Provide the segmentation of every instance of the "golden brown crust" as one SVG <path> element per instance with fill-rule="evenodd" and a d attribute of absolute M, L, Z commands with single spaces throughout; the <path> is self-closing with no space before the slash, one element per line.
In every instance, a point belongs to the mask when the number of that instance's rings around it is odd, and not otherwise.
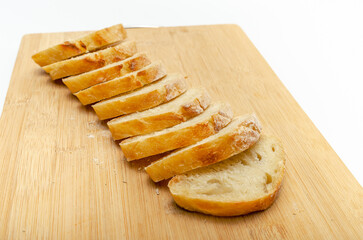
<path fill-rule="evenodd" d="M 114 64 L 100 68 L 96 70 L 84 73 L 79 75 L 66 78 L 63 79 L 63 82 L 70 90 L 73 93 L 80 91 L 97 84 L 111 80 L 115 78 L 123 76 L 132 72 L 137 71 L 151 64 L 151 61 L 147 57 L 145 53 L 139 53 L 129 58 Z"/>
<path fill-rule="evenodd" d="M 155 89 L 149 92 L 146 92 L 131 96 L 122 101 L 118 97 L 105 101 L 103 101 L 93 105 L 92 106 L 98 116 L 102 120 L 107 119 L 115 117 L 122 115 L 145 110 L 157 106 L 170 100 L 170 95 L 169 97 L 166 90 L 166 86 L 171 86 L 167 82 L 166 85 L 161 85 L 160 88 Z M 171 83 L 175 88 L 175 92 L 179 95 L 186 91 L 187 87 L 184 77 L 178 77 Z"/>
<path fill-rule="evenodd" d="M 181 207 L 190 211 L 195 211 L 200 212 L 211 215 L 220 216 L 235 216 L 247 214 L 252 212 L 264 210 L 271 206 L 275 200 L 278 194 L 280 187 L 281 181 L 277 188 L 274 192 L 263 197 L 252 201 L 244 202 L 221 202 L 202 199 L 190 198 L 184 196 L 171 193 L 176 203 Z M 168 184 L 173 184 L 174 177 Z"/>
<path fill-rule="evenodd" d="M 233 119 L 233 112 L 231 108 L 224 108 L 226 109 L 221 109 L 218 113 L 218 114 L 213 115 L 212 118 L 213 123 L 215 132 L 218 132 L 226 126 L 231 120 L 232 117 Z"/>
<path fill-rule="evenodd" d="M 127 36 L 126 32 L 122 24 L 118 24 L 110 27 L 93 32 L 73 41 L 67 41 L 44 50 L 37 53 L 32 56 L 33 60 L 40 66 L 44 66 L 63 60 L 91 51 L 93 51 L 111 44 L 124 40 Z"/>
<path fill-rule="evenodd" d="M 112 120 L 107 123 L 110 130 L 112 134 L 114 140 L 123 139 L 132 136 L 140 135 L 145 134 L 167 128 L 168 127 L 173 126 L 185 121 L 183 116 L 179 114 L 171 112 L 167 112 L 159 115 L 138 119 L 133 119 L 133 120 L 118 124 L 116 123 L 110 123 Z"/>
<path fill-rule="evenodd" d="M 210 104 L 211 102 L 211 100 L 209 95 L 206 91 L 205 94 L 201 96 L 202 97 L 196 99 L 191 102 L 183 104 L 180 111 L 182 115 L 186 117 L 188 119 L 197 115 L 204 111 Z"/>
<path fill-rule="evenodd" d="M 145 135 L 142 140 L 137 140 L 133 137 L 125 140 L 120 143 L 123 152 L 128 161 L 130 161 L 158 154 L 179 148 L 185 147 L 193 144 L 205 138 L 214 134 L 231 121 L 233 114 L 230 106 L 223 104 L 217 111 L 205 119 L 201 119 L 201 120 L 192 125 L 158 135 Z M 223 117 L 218 117 L 223 115 Z"/>
<path fill-rule="evenodd" d="M 181 104 L 179 111 L 178 109 L 179 114 L 183 116 L 184 121 L 199 114 L 205 110 L 209 105 L 210 103 L 210 98 L 208 104 L 204 104 L 201 99 L 195 99 L 191 102 L 186 103 L 182 105 Z"/>
<path fill-rule="evenodd" d="M 194 169 L 205 166 L 224 160 L 247 149 L 259 140 L 261 128 L 258 119 L 252 115 L 252 116 L 236 118 L 234 121 L 241 121 L 237 126 L 232 128 L 210 137 L 202 143 L 198 143 L 187 148 L 175 151 L 175 152 L 153 163 L 147 167 L 145 169 L 153 181 L 157 182 Z"/>
<path fill-rule="evenodd" d="M 200 114 L 209 106 L 210 102 L 210 98 L 207 92 L 203 91 L 201 94 L 196 96 L 191 99 L 188 99 L 174 110 L 174 109 L 161 113 L 156 112 L 150 115 L 143 117 L 134 118 L 127 121 L 119 121 L 125 117 L 120 117 L 112 120 L 107 123 L 110 130 L 115 141 L 116 140 L 126 138 L 131 136 L 140 135 L 146 134 L 164 129 L 178 124 L 184 122 L 189 119 Z"/>
<path fill-rule="evenodd" d="M 154 63 L 156 64 L 151 64 L 144 68 L 138 71 L 128 74 L 124 76 L 107 81 L 90 87 L 84 90 L 82 90 L 74 94 L 81 102 L 84 105 L 88 105 L 123 93 L 128 92 L 141 87 L 157 80 L 165 76 L 166 74 L 164 69 L 160 63 Z"/>
<path fill-rule="evenodd" d="M 115 46 L 111 47 L 95 52 L 88 53 L 77 57 L 66 60 L 61 61 L 42 67 L 46 72 L 50 74 L 51 79 L 53 80 L 86 72 L 103 67 L 112 63 L 123 60 L 132 56 L 137 52 L 136 45 L 135 41 L 128 41 Z"/>

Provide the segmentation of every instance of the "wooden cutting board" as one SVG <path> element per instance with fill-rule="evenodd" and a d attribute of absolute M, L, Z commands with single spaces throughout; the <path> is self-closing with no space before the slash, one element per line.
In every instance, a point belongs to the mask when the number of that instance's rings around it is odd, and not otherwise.
<path fill-rule="evenodd" d="M 61 82 L 54 82 L 30 59 L 33 53 L 84 33 L 29 34 L 23 37 L 11 80 L 0 122 L 0 239 L 152 239 L 245 239 L 249 238 L 268 239 L 358 239 L 363 237 L 362 222 L 363 193 L 362 188 L 278 78 L 241 29 L 235 25 L 219 25 L 147 29 L 128 29 L 128 35 L 137 41 L 140 51 L 147 51 L 153 60 L 161 59 L 169 72 L 180 72 L 188 76 L 189 86 L 205 86 L 215 99 L 231 102 L 236 114 L 255 112 L 261 120 L 265 134 L 273 134 L 281 138 L 287 154 L 287 173 L 279 196 L 270 209 L 242 217 L 222 218 L 184 211 L 175 205 L 164 183 L 154 184 L 142 168 L 144 163 L 135 162 L 129 163 L 124 160 L 120 148 L 113 140 L 104 122 L 99 122 L 91 107 L 83 107 Z"/>

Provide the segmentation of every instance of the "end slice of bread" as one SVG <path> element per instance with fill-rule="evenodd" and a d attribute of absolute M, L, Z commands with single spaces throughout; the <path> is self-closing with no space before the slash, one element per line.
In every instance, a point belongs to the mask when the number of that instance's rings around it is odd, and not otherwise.
<path fill-rule="evenodd" d="M 119 44 L 115 46 L 111 47 L 95 52 L 88 53 L 74 58 L 57 62 L 43 67 L 46 72 L 49 73 L 52 80 L 59 79 L 65 77 L 79 74 L 103 67 L 112 63 L 116 62 L 121 61 L 134 55 L 137 51 L 136 45 L 135 41 L 128 41 Z"/>
<path fill-rule="evenodd" d="M 126 138 L 131 136 L 142 135 L 157 131 L 174 126 L 200 114 L 209 106 L 211 100 L 209 95 L 205 89 L 192 88 L 183 94 L 175 99 L 159 106 L 145 111 L 131 114 L 113 119 L 107 123 L 108 126 L 112 134 L 114 140 Z"/>
<path fill-rule="evenodd" d="M 203 139 L 216 133 L 226 126 L 233 119 L 233 113 L 230 105 L 222 103 L 217 103 L 211 105 L 208 109 L 199 115 L 187 121 L 169 128 L 148 134 L 129 138 L 121 142 L 120 145 L 125 157 L 129 161 L 155 155 L 176 149 L 191 145 Z"/>
<path fill-rule="evenodd" d="M 127 38 L 127 34 L 122 24 L 118 24 L 113 26 L 96 31 L 88 34 L 80 38 L 73 40 L 64 42 L 39 52 L 33 55 L 32 58 L 36 63 L 42 67 L 56 62 L 80 55 L 84 53 L 94 51 L 107 46 L 121 41 Z"/>
<path fill-rule="evenodd" d="M 224 128 L 216 134 L 204 139 L 201 141 L 187 147 L 177 150 L 144 168 L 153 181 L 157 182 L 194 169 L 210 165 L 217 162 L 224 160 L 247 149 L 257 142 L 260 136 L 261 128 L 260 124 L 256 116 L 252 115 L 238 116 L 226 127 Z"/>
<path fill-rule="evenodd" d="M 94 70 L 80 74 L 80 75 L 68 77 L 62 80 L 65 85 L 69 88 L 72 93 L 74 93 L 95 85 L 101 83 L 111 80 L 115 78 L 121 77 L 132 72 L 137 71 L 151 64 L 151 61 L 147 57 L 145 53 L 136 53 L 135 55 L 122 61 L 116 62 Z"/>
<path fill-rule="evenodd" d="M 160 80 L 154 83 L 148 85 L 140 89 L 138 89 L 132 92 L 123 94 L 107 100 L 102 101 L 93 105 L 92 106 L 99 118 L 102 120 L 111 118 L 126 114 L 137 112 L 152 108 L 169 101 L 175 98 L 183 93 L 187 90 L 187 85 L 185 79 L 182 75 L 178 74 L 168 74 L 167 76 Z"/>
<path fill-rule="evenodd" d="M 285 156 L 283 148 L 280 142 L 277 138 L 269 136 L 261 136 L 260 140 L 251 148 L 224 161 L 202 168 L 191 171 L 185 174 L 176 176 L 169 182 L 168 186 L 173 197 L 176 203 L 181 207 L 191 211 L 195 211 L 218 216 L 233 216 L 247 214 L 251 212 L 267 209 L 274 202 L 281 185 L 285 170 Z"/>
<path fill-rule="evenodd" d="M 86 89 L 80 91 L 74 94 L 80 101 L 84 105 L 91 104 L 105 99 L 110 98 L 123 93 L 131 91 L 135 89 L 143 87 L 143 86 L 158 80 L 166 75 L 165 70 L 160 62 L 156 62 L 149 65 L 137 71 L 128 74 L 124 76 L 107 81 L 90 87 Z"/>

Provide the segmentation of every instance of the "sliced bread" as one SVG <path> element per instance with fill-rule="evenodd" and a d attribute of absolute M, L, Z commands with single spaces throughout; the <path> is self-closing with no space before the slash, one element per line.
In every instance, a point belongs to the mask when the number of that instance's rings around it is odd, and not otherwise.
<path fill-rule="evenodd" d="M 119 42 L 123 40 L 128 36 L 122 24 L 118 24 L 113 26 L 96 31 L 88 34 L 82 37 L 75 40 L 65 42 L 54 46 L 39 52 L 33 55 L 32 58 L 36 63 L 42 67 L 56 62 L 80 55 L 84 53 L 94 51 L 112 44 Z"/>
<path fill-rule="evenodd" d="M 84 106 L 90 104 L 127 92 L 140 88 L 165 76 L 166 74 L 165 70 L 160 62 L 156 62 L 149 65 L 139 70 L 117 78 L 92 86 L 86 89 L 80 91 L 74 94 L 81 102 Z"/>
<path fill-rule="evenodd" d="M 99 118 L 102 120 L 111 118 L 126 114 L 137 112 L 152 108 L 169 101 L 175 98 L 183 93 L 187 90 L 187 85 L 185 79 L 182 75 L 178 74 L 168 74 L 167 76 L 160 80 L 154 83 L 148 85 L 142 88 L 129 93 L 123 94 L 119 96 L 106 100 L 100 102 L 93 105 L 92 106 Z"/>
<path fill-rule="evenodd" d="M 168 184 L 171 193 L 176 203 L 181 207 L 191 211 L 196 211 L 208 214 L 220 216 L 233 216 L 246 214 L 251 212 L 263 210 L 271 206 L 276 197 L 281 185 L 285 170 L 285 156 L 283 148 L 279 140 L 274 137 L 261 136 L 260 140 L 253 146 L 249 149 L 224 161 L 206 167 L 193 170 L 182 175 L 175 176 Z"/>
<path fill-rule="evenodd" d="M 101 68 L 86 72 L 79 75 L 66 78 L 63 79 L 63 82 L 70 90 L 73 93 L 80 91 L 97 84 L 108 81 L 115 78 L 120 77 L 132 72 L 137 71 L 150 64 L 151 62 L 147 57 L 145 53 L 136 53 L 135 55 L 122 61 L 116 62 L 112 64 L 107 65 Z"/>
<path fill-rule="evenodd" d="M 124 116 L 119 117 L 111 120 L 107 124 L 112 134 L 114 140 L 126 138 L 131 136 L 142 135 L 161 130 L 176 125 L 202 113 L 210 104 L 210 99 L 209 95 L 205 89 L 200 89 L 194 88 L 189 90 L 175 99 L 159 106 L 142 112 L 138 112 Z"/>
<path fill-rule="evenodd" d="M 216 133 L 225 127 L 233 119 L 233 113 L 229 104 L 217 103 L 211 105 L 201 114 L 187 121 L 172 127 L 159 131 L 144 135 L 129 138 L 121 142 L 120 145 L 124 155 L 128 161 L 147 157 L 191 145 L 203 139 Z"/>
<path fill-rule="evenodd" d="M 231 123 L 216 134 L 204 139 L 201 141 L 179 150 L 177 150 L 159 160 L 154 162 L 147 167 L 145 169 L 153 181 L 157 182 L 191 170 L 212 164 L 221 161 L 239 153 L 247 149 L 257 142 L 260 136 L 261 128 L 258 119 L 253 115 L 237 116 Z"/>
<path fill-rule="evenodd" d="M 115 46 L 111 47 L 95 52 L 88 53 L 77 57 L 57 62 L 43 67 L 46 72 L 50 74 L 51 79 L 53 80 L 86 72 L 103 67 L 109 64 L 116 62 L 121 61 L 132 56 L 137 52 L 136 43 L 133 41 L 128 41 L 119 44 Z"/>

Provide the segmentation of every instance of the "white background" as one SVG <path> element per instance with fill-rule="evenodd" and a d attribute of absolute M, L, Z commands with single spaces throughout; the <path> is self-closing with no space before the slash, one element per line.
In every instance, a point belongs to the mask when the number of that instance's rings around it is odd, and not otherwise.
<path fill-rule="evenodd" d="M 362 167 L 363 153 L 363 74 L 363 0 L 357 0 L 319 0 L 231 1 L 227 0 L 219 1 L 164 1 L 158 0 L 148 1 L 134 0 L 92 1 L 64 0 L 60 1 L 44 0 L 0 1 L 0 77 L 0 111 L 2 108 L 21 38 L 25 33 L 94 30 L 119 23 L 129 26 L 149 25 L 154 26 L 168 26 L 233 23 L 240 25 L 277 74 L 285 85 L 335 150 L 346 165 L 362 185 L 363 181 Z"/>

